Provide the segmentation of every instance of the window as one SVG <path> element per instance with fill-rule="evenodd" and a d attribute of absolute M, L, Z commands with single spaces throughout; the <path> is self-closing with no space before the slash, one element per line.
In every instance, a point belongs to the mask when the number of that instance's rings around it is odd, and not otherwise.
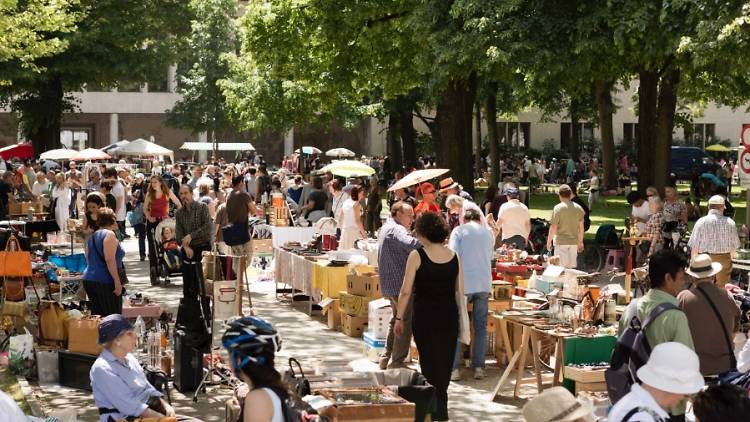
<path fill-rule="evenodd" d="M 560 122 L 560 145 L 563 150 L 570 147 L 571 140 L 573 139 L 573 127 L 571 122 Z M 593 131 L 594 127 L 592 123 L 578 123 L 579 135 L 579 142 L 583 140 L 589 140 L 593 139 Z"/>
<path fill-rule="evenodd" d="M 93 128 L 62 128 L 60 134 L 61 145 L 68 149 L 81 150 L 85 149 L 90 145 L 89 140 L 92 139 Z"/>
<path fill-rule="evenodd" d="M 715 137 L 715 124 L 709 123 L 695 123 L 693 125 L 692 140 L 694 145 L 701 146 L 711 143 Z"/>
<path fill-rule="evenodd" d="M 633 141 L 637 140 L 638 134 L 638 123 L 623 123 L 623 140 L 629 141 Z"/>
<path fill-rule="evenodd" d="M 148 92 L 168 92 L 169 84 L 169 72 L 167 68 L 163 71 L 151 76 L 147 81 L 148 85 Z"/>
<path fill-rule="evenodd" d="M 505 145 L 514 146 L 521 148 L 527 148 L 530 144 L 530 122 L 497 122 L 497 127 L 498 135 L 501 144 Z"/>
<path fill-rule="evenodd" d="M 128 83 L 119 83 L 117 87 L 118 88 L 118 92 L 140 92 L 142 84 L 143 83 L 126 82 Z"/>

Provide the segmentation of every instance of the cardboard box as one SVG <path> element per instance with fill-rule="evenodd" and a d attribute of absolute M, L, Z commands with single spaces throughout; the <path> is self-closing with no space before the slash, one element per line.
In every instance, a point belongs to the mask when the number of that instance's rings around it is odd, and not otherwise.
<path fill-rule="evenodd" d="M 343 333 L 352 337 L 361 337 L 366 329 L 367 325 L 367 317 L 362 317 L 343 314 L 342 317 L 342 331 Z"/>
<path fill-rule="evenodd" d="M 330 298 L 326 298 L 318 304 L 322 309 L 322 313 L 327 316 L 327 324 L 330 329 L 337 330 L 341 327 L 341 312 L 339 304 L 339 299 Z"/>
<path fill-rule="evenodd" d="M 584 383 L 586 382 L 575 382 L 575 395 L 582 391 L 595 392 L 602 392 L 607 391 L 607 386 L 606 382 Z"/>
<path fill-rule="evenodd" d="M 513 291 L 513 285 L 505 281 L 493 281 L 492 284 L 491 299 L 500 300 L 511 300 Z"/>
<path fill-rule="evenodd" d="M 369 301 L 368 308 L 368 328 L 370 333 L 377 338 L 382 339 L 387 337 L 391 319 L 393 315 L 393 311 L 389 300 L 384 298 Z"/>
<path fill-rule="evenodd" d="M 365 343 L 363 347 L 364 351 L 364 355 L 366 356 L 369 361 L 373 362 L 378 363 L 380 359 L 380 357 L 383 353 L 385 349 L 384 347 L 375 347 L 369 344 Z"/>
<path fill-rule="evenodd" d="M 600 383 L 605 382 L 605 369 L 585 369 L 573 366 L 564 366 L 563 371 L 564 377 L 580 383 Z"/>
<path fill-rule="evenodd" d="M 363 333 L 363 339 L 366 344 L 376 348 L 384 348 L 386 345 L 386 339 L 378 338 L 369 329 Z"/>
<path fill-rule="evenodd" d="M 269 254 L 273 253 L 273 246 L 272 239 L 253 239 L 252 244 L 254 254 Z"/>
<path fill-rule="evenodd" d="M 373 300 L 373 298 L 352 294 L 345 292 L 340 292 L 339 298 L 340 300 L 340 308 L 343 313 L 354 316 L 363 317 L 367 320 L 369 302 Z"/>
<path fill-rule="evenodd" d="M 382 297 L 379 284 L 379 276 L 367 276 L 353 275 L 347 275 L 347 292 L 354 295 L 365 296 L 371 298 L 378 298 Z"/>

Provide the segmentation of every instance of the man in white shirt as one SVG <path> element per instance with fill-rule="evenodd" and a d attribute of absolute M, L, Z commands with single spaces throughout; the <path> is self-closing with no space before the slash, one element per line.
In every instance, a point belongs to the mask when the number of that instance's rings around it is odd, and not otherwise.
<path fill-rule="evenodd" d="M 32 187 L 32 194 L 38 198 L 49 190 L 49 184 L 47 180 L 46 176 L 44 172 L 38 172 L 36 176 L 36 180 Z"/>
<path fill-rule="evenodd" d="M 501 236 L 503 244 L 510 245 L 522 250 L 526 248 L 527 243 L 531 227 L 530 222 L 530 214 L 528 208 L 519 199 L 519 192 L 517 188 L 511 185 L 505 189 L 504 193 L 509 200 L 499 208 L 497 220 L 502 232 Z"/>
<path fill-rule="evenodd" d="M 653 349 L 647 363 L 636 371 L 641 383 L 632 385 L 630 392 L 619 400 L 610 411 L 607 420 L 611 422 L 658 422 L 667 421 L 670 417 L 666 409 L 671 409 L 702 389 L 705 385 L 704 380 L 699 370 L 699 358 L 689 347 L 677 342 L 660 343 Z"/>
<path fill-rule="evenodd" d="M 106 169 L 103 178 L 112 182 L 112 187 L 111 194 L 115 197 L 116 203 L 115 215 L 119 230 L 122 238 L 129 238 L 125 230 L 126 208 L 126 197 L 124 184 L 119 180 L 116 169 L 112 167 Z"/>

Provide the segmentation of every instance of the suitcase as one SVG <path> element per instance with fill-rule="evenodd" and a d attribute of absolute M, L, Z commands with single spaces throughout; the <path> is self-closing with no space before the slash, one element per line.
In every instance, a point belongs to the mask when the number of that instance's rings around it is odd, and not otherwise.
<path fill-rule="evenodd" d="M 212 320 L 210 298 L 206 296 L 201 296 L 201 301 L 203 308 L 202 314 L 196 298 L 181 298 L 176 319 L 175 327 L 181 329 L 188 334 L 187 342 L 193 347 L 199 348 L 206 351 L 210 348 L 211 337 L 208 331 L 209 324 Z"/>
<path fill-rule="evenodd" d="M 203 351 L 191 346 L 189 338 L 190 334 L 180 329 L 174 331 L 174 376 L 173 383 L 175 388 L 181 393 L 195 391 L 198 387 L 203 377 Z"/>

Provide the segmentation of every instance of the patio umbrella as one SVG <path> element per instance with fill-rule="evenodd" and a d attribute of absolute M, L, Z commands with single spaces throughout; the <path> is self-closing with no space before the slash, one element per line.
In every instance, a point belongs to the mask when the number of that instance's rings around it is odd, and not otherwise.
<path fill-rule="evenodd" d="M 78 154 L 78 151 L 70 149 L 54 149 L 45 152 L 40 155 L 40 159 L 51 160 L 69 160 L 73 157 Z"/>
<path fill-rule="evenodd" d="M 354 157 L 356 154 L 352 151 L 348 149 L 344 148 L 334 148 L 327 151 L 326 151 L 325 155 L 331 157 Z"/>
<path fill-rule="evenodd" d="M 727 152 L 731 151 L 731 149 L 721 144 L 714 144 L 705 148 L 706 151 L 719 152 Z"/>
<path fill-rule="evenodd" d="M 426 169 L 424 170 L 417 170 L 410 173 L 392 185 L 387 191 L 393 191 L 405 188 L 434 179 L 450 171 L 449 169 Z"/>
<path fill-rule="evenodd" d="M 321 154 L 322 152 L 321 150 L 315 147 L 309 146 L 305 146 L 301 147 L 302 154 Z M 298 147 L 298 149 L 293 152 L 297 153 L 300 153 L 300 149 Z"/>
<path fill-rule="evenodd" d="M 60 166 L 57 162 L 50 160 L 45 160 L 45 161 L 42 165 L 42 167 L 46 170 L 44 171 L 48 171 L 51 169 L 55 168 L 59 168 Z"/>
<path fill-rule="evenodd" d="M 106 160 L 111 158 L 110 155 L 98 149 L 92 148 L 88 148 L 84 150 L 77 153 L 77 154 L 70 158 L 70 160 L 75 161 L 89 161 Z"/>
<path fill-rule="evenodd" d="M 321 173 L 330 172 L 334 175 L 343 177 L 366 176 L 375 174 L 375 170 L 369 166 L 358 161 L 348 160 L 343 160 L 339 161 L 336 161 L 323 167 L 320 171 Z"/>

